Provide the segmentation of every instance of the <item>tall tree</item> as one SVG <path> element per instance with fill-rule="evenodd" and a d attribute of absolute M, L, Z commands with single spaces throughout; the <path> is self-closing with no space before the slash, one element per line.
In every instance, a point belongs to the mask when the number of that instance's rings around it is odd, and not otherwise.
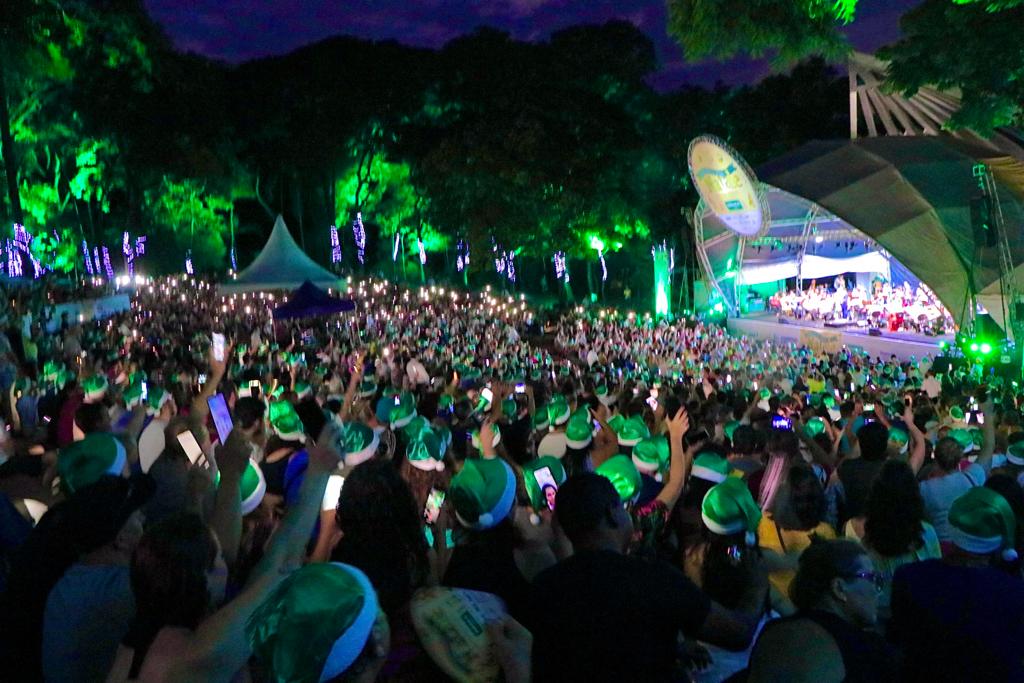
<path fill-rule="evenodd" d="M 785 65 L 814 54 L 835 58 L 843 57 L 849 48 L 846 38 L 838 31 L 838 27 L 853 20 L 856 0 L 668 0 L 669 17 L 668 32 L 680 42 L 687 60 L 696 61 L 706 58 L 726 59 L 741 54 L 757 57 L 770 56 L 777 64 Z"/>
<path fill-rule="evenodd" d="M 880 56 L 890 61 L 888 77 L 893 87 L 911 95 L 924 85 L 959 89 L 962 95 L 962 106 L 949 123 L 955 127 L 967 126 L 982 132 L 990 131 L 993 127 L 1024 123 L 1024 49 L 1021 38 L 1024 27 L 1024 4 L 1019 0 L 954 4 L 948 0 L 927 0 L 900 19 L 903 38 L 880 52 Z"/>

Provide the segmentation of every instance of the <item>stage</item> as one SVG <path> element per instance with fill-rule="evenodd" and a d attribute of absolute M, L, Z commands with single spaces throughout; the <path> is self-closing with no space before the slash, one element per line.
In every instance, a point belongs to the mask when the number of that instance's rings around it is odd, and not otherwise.
<path fill-rule="evenodd" d="M 731 332 L 762 340 L 771 340 L 778 343 L 794 343 L 829 352 L 836 352 L 845 346 L 854 350 L 868 353 L 873 357 L 887 358 L 893 354 L 902 360 L 909 360 L 912 355 L 919 359 L 926 355 L 936 356 L 940 353 L 939 342 L 953 343 L 952 336 L 928 336 L 917 334 L 882 331 L 880 336 L 870 335 L 866 328 L 848 327 L 826 327 L 824 322 L 781 318 L 769 313 L 759 313 L 740 318 L 730 318 L 726 325 Z"/>

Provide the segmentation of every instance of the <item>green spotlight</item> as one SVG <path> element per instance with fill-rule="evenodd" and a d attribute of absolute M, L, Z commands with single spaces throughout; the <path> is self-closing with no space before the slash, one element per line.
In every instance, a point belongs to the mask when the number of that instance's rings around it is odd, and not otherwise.
<path fill-rule="evenodd" d="M 969 347 L 970 351 L 975 353 L 979 351 L 979 344 L 976 342 L 972 342 Z"/>
<path fill-rule="evenodd" d="M 992 352 L 992 346 L 986 342 L 980 343 L 980 350 L 981 354 L 986 355 Z"/>

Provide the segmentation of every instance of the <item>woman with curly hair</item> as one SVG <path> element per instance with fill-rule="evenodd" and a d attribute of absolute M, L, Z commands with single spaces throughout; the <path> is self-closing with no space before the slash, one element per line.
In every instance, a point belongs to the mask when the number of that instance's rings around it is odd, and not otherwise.
<path fill-rule="evenodd" d="M 845 534 L 848 538 L 859 539 L 867 550 L 878 573 L 882 576 L 884 583 L 879 599 L 879 619 L 888 619 L 889 613 L 892 577 L 899 567 L 912 562 L 941 558 L 941 550 L 935 528 L 924 519 L 924 503 L 914 474 L 907 464 L 894 460 L 889 460 L 884 463 L 869 492 L 865 516 L 852 519 L 846 525 Z"/>
<path fill-rule="evenodd" d="M 406 604 L 415 589 L 425 585 L 429 577 L 429 564 L 420 511 L 409 486 L 391 463 L 373 459 L 356 466 L 346 478 L 339 498 L 336 516 L 342 536 L 332 553 L 331 560 L 357 566 L 368 576 L 378 592 L 384 610 L 389 614 Z"/>
<path fill-rule="evenodd" d="M 410 487 L 390 462 L 372 459 L 355 467 L 345 479 L 338 502 L 336 517 L 341 536 L 331 555 L 331 560 L 354 566 L 366 574 L 374 587 L 391 629 L 391 652 L 379 680 L 429 680 L 437 675 L 416 637 L 409 611 L 409 603 L 416 589 L 433 583 L 421 512 Z"/>

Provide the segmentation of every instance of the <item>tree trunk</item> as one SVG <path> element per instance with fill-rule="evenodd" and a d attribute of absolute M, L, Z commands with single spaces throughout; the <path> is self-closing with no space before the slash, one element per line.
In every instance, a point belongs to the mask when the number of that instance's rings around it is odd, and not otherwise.
<path fill-rule="evenodd" d="M 295 210 L 298 218 L 298 224 L 300 239 L 300 245 L 303 251 L 306 252 L 306 245 L 304 225 L 304 213 L 302 201 L 302 194 L 301 181 L 297 172 L 293 182 L 293 198 Z"/>
<path fill-rule="evenodd" d="M 10 125 L 9 111 L 5 83 L 5 70 L 2 60 L 5 47 L 0 41 L 0 145 L 2 149 L 12 221 L 23 225 L 23 216 L 21 207 L 17 177 L 17 162 Z"/>

